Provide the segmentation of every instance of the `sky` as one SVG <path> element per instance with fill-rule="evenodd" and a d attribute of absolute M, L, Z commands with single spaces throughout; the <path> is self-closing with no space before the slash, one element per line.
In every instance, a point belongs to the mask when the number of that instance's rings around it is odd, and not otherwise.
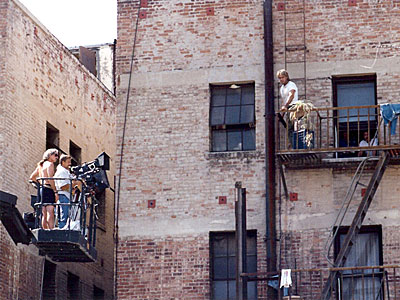
<path fill-rule="evenodd" d="M 112 43 L 117 37 L 117 0 L 18 0 L 60 41 L 67 47 L 95 45 L 97 44 Z"/>

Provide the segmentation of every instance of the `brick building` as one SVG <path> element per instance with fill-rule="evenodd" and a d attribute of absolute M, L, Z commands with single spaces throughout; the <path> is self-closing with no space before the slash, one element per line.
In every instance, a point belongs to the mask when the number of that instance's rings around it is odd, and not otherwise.
<path fill-rule="evenodd" d="M 1 0 L 0 5 L 0 98 L 1 102 L 0 115 L 0 168 L 1 172 L 0 189 L 18 196 L 17 207 L 21 213 L 31 211 L 30 195 L 36 193 L 34 189 L 27 181 L 46 148 L 55 147 L 66 153 L 71 154 L 77 163 L 91 161 L 104 150 L 110 155 L 113 163 L 115 152 L 115 96 L 98 80 L 18 1 L 10 0 Z M 113 193 L 107 190 L 105 199 L 100 205 L 97 235 L 97 261 L 93 263 L 55 263 L 39 255 L 38 249 L 34 246 L 15 245 L 4 227 L 0 225 L 0 299 L 70 299 L 111 299 L 113 292 Z M 108 175 L 111 182 L 114 175 L 113 165 Z"/>
<path fill-rule="evenodd" d="M 342 0 L 313 1 L 293 0 L 271 1 L 243 1 L 237 0 L 193 1 L 118 0 L 117 88 L 117 148 L 123 150 L 118 217 L 119 232 L 116 278 L 118 299 L 228 299 L 234 292 L 233 246 L 235 182 L 240 181 L 247 190 L 248 252 L 249 271 L 269 271 L 266 252 L 273 251 L 277 257 L 276 268 L 301 269 L 311 281 L 298 282 L 300 271 L 293 272 L 293 291 L 308 300 L 318 296 L 329 273 L 330 261 L 337 259 L 341 249 L 348 249 L 346 262 L 340 261 L 338 266 L 362 267 L 399 264 L 399 206 L 396 183 L 399 170 L 393 152 L 388 165 L 386 159 L 370 159 L 357 183 L 347 214 L 341 223 L 334 223 L 353 176 L 362 159 L 358 155 L 362 150 L 377 151 L 379 155 L 398 148 L 399 134 L 391 135 L 378 113 L 383 103 L 396 103 L 399 92 L 398 43 L 400 7 L 398 1 Z M 312 133 L 311 145 L 287 140 L 285 130 L 269 107 L 273 98 L 276 112 L 283 102 L 278 95 L 278 82 L 273 74 L 285 67 L 299 88 L 299 97 L 317 108 L 311 111 L 307 131 L 297 130 L 296 135 Z M 368 296 L 381 297 L 400 293 L 392 286 L 398 277 L 393 277 L 394 266 L 386 277 L 372 268 L 367 275 L 359 273 L 356 278 L 341 270 L 338 274 L 347 275 L 334 290 L 344 292 L 338 296 L 345 300 L 352 287 L 360 296 L 361 284 Z M 344 236 L 360 204 L 374 198 L 363 223 L 358 224 L 352 243 L 359 246 L 344 247 Z M 266 283 L 249 283 L 249 299 L 266 299 Z M 364 131 L 380 142 L 359 149 Z M 339 228 L 329 249 L 324 248 L 325 242 L 335 227 Z M 264 31 L 273 33 L 264 47 Z M 130 73 L 132 49 L 135 43 L 133 66 Z M 315 276 L 305 269 L 316 268 Z M 271 244 L 275 232 L 277 239 L 276 245 Z M 271 220 L 274 228 L 267 227 Z M 263 5 L 268 8 L 264 16 Z"/>

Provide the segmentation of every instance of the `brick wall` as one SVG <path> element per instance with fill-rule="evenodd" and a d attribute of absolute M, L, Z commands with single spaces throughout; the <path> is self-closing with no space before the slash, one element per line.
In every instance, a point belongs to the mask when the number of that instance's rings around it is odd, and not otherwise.
<path fill-rule="evenodd" d="M 285 1 L 274 1 L 274 52 L 275 68 L 279 69 L 285 65 L 285 13 L 287 13 L 287 28 L 302 28 L 305 24 L 305 33 L 307 81 L 307 100 L 319 107 L 332 106 L 332 86 L 330 77 L 334 75 L 375 73 L 377 77 L 377 103 L 398 102 L 400 87 L 398 82 L 399 70 L 393 67 L 399 63 L 396 35 L 397 35 L 400 10 L 399 4 L 392 1 L 356 1 L 356 6 L 349 5 L 350 1 L 305 1 L 305 22 L 293 13 L 303 9 L 302 1 L 286 1 L 285 10 L 278 10 L 278 5 Z M 297 169 L 287 169 L 285 173 L 289 191 L 298 193 L 299 200 L 295 202 L 287 201 L 282 195 L 280 217 L 282 221 L 282 234 L 285 238 L 281 248 L 286 249 L 282 253 L 281 264 L 293 268 L 295 257 L 298 268 L 327 267 L 322 251 L 328 232 L 340 207 L 355 170 L 351 165 L 340 170 L 328 168 L 309 170 L 302 170 L 300 165 Z M 382 225 L 384 264 L 399 260 L 395 249 L 399 246 L 393 235 L 398 223 L 395 216 L 399 209 L 396 193 L 398 166 L 389 166 L 369 210 L 364 225 Z M 354 213 L 361 198 L 361 187 L 356 192 L 354 202 L 350 209 L 350 214 Z M 373 171 L 369 170 L 363 180 L 366 184 Z M 288 72 L 298 73 L 300 67 L 292 67 Z M 350 224 L 352 218 L 348 217 L 344 220 L 346 225 Z M 292 42 L 299 36 L 288 38 L 286 42 Z M 301 29 L 297 34 L 304 34 Z"/>
<path fill-rule="evenodd" d="M 400 76 L 398 68 L 393 67 L 398 64 L 398 46 L 396 38 L 398 34 L 400 7 L 396 1 L 376 1 L 362 0 L 356 1 L 356 5 L 349 5 L 350 1 L 341 0 L 315 1 L 305 1 L 305 7 L 302 0 L 290 0 L 288 1 L 274 1 L 273 23 L 274 41 L 274 62 L 277 70 L 285 66 L 285 12 L 286 14 L 287 28 L 298 29 L 288 33 L 287 44 L 291 44 L 300 37 L 299 44 L 303 46 L 304 40 L 301 36 L 305 35 L 307 80 L 307 99 L 317 106 L 331 106 L 331 83 L 330 79 L 331 75 L 376 73 L 378 80 L 378 103 L 396 102 L 399 91 L 396 78 Z M 292 64 L 287 67 L 291 74 L 299 74 L 299 69 L 303 69 L 303 64 L 297 65 Z M 294 12 L 300 12 L 305 9 L 305 23 L 301 15 Z M 285 10 L 279 10 L 278 7 L 285 2 Z M 286 51 L 287 56 L 292 54 Z M 305 30 L 300 30 L 304 26 Z"/>
<path fill-rule="evenodd" d="M 151 271 L 154 266 L 154 247 L 160 247 L 167 237 L 170 244 L 178 246 L 182 239 L 201 236 L 206 247 L 205 237 L 210 230 L 233 230 L 233 217 L 234 181 L 241 180 L 248 191 L 248 210 L 249 228 L 258 229 L 262 237 L 265 232 L 264 124 L 263 119 L 264 108 L 263 31 L 262 1 L 149 1 L 147 6 L 143 7 L 137 37 L 124 144 L 124 163 L 122 167 L 119 230 L 121 241 L 118 250 L 118 293 L 123 299 L 143 294 L 150 298 L 150 291 L 157 291 L 157 297 L 180 294 L 181 290 L 174 290 L 172 278 L 166 285 L 155 284 Z M 378 103 L 396 102 L 400 92 L 397 41 L 400 6 L 392 1 L 356 1 L 356 5 L 350 5 L 348 0 L 305 1 L 305 20 L 294 16 L 286 20 L 292 28 L 304 28 L 306 52 L 307 99 L 317 106 L 332 106 L 332 92 L 331 75 L 376 73 L 378 80 L 377 91 Z M 354 169 L 339 170 L 327 168 L 315 170 L 287 170 L 286 175 L 289 191 L 299 193 L 298 202 L 290 202 L 278 197 L 277 220 L 282 238 L 278 248 L 281 252 L 280 263 L 281 267 L 327 267 L 323 246 Z M 209 84 L 238 82 L 254 81 L 256 89 L 256 151 L 248 153 L 209 153 Z M 117 67 L 118 82 L 117 145 L 120 150 L 129 75 L 130 62 L 139 1 L 119 1 Z M 386 173 L 369 212 L 366 224 L 381 224 L 384 232 L 384 262 L 397 261 L 395 234 L 398 208 L 395 194 L 390 191 L 396 184 L 398 168 L 391 166 Z M 274 62 L 276 70 L 285 66 L 285 10 L 279 10 L 284 1 L 287 14 L 302 10 L 303 0 L 273 1 Z M 135 264 L 141 265 L 147 279 L 130 274 L 130 268 L 136 268 Z M 216 205 L 219 194 L 228 197 L 228 205 Z M 203 285 L 197 289 L 200 297 L 208 298 Z M 302 65 L 289 70 L 290 74 L 301 73 Z M 289 36 L 290 41 L 302 43 L 297 34 Z M 147 208 L 148 200 L 156 200 L 156 208 Z M 204 253 L 196 249 L 193 256 L 199 259 Z M 160 267 L 171 272 L 172 268 L 161 262 Z M 137 288 L 129 285 L 130 279 L 138 284 Z M 258 251 L 265 251 L 265 245 L 261 243 Z M 148 253 L 141 248 L 150 247 Z"/>
<path fill-rule="evenodd" d="M 262 1 L 148 1 L 148 6 L 141 9 L 147 17 L 139 20 L 139 24 L 128 109 L 124 147 L 124 157 L 121 173 L 121 192 L 119 202 L 119 234 L 117 282 L 119 299 L 143 298 L 148 299 L 210 299 L 209 257 L 209 231 L 234 230 L 234 218 L 235 182 L 241 180 L 248 193 L 248 229 L 257 229 L 259 252 L 265 253 L 265 182 L 264 161 L 264 106 Z M 255 82 L 256 120 L 256 150 L 247 152 L 210 153 L 209 125 L 210 83 Z M 117 142 L 120 151 L 129 74 L 129 68 L 139 1 L 119 1 L 117 60 Z M 260 254 L 259 270 L 265 270 L 264 254 Z M 227 204 L 219 204 L 217 196 L 227 196 Z M 148 200 L 155 200 L 156 208 L 148 208 Z M 260 300 L 264 292 L 260 290 Z"/>
<path fill-rule="evenodd" d="M 88 72 L 68 50 L 33 16 L 18 1 L 2 0 L 0 4 L 0 32 L 2 36 L 0 52 L 0 92 L 2 107 L 0 113 L 0 157 L 0 168 L 2 175 L 0 182 L 0 189 L 18 195 L 18 208 L 20 212 L 31 211 L 30 202 L 30 194 L 36 193 L 27 181 L 46 148 L 46 121 L 57 128 L 60 133 L 59 147 L 68 154 L 70 141 L 82 148 L 82 162 L 92 160 L 104 150 L 111 156 L 111 169 L 108 174 L 111 184 L 114 176 L 115 132 L 115 98 L 93 75 Z M 37 256 L 37 249 L 32 246 L 14 246 L 4 229 L 0 226 L 1 241 L 0 246 L 1 253 L 10 253 L 9 257 L 4 256 L 0 270 L 0 288 L 7 292 L 4 299 L 14 299 L 18 294 L 19 299 L 37 299 L 40 291 L 43 257 Z M 81 264 L 69 263 L 57 264 L 57 276 L 69 271 L 80 277 L 84 288 L 85 299 L 90 299 L 94 284 L 103 289 L 107 298 L 111 298 L 113 291 L 113 194 L 107 191 L 105 229 L 97 231 L 98 262 L 90 264 Z M 56 282 L 58 290 L 58 299 L 65 299 L 66 283 Z"/>

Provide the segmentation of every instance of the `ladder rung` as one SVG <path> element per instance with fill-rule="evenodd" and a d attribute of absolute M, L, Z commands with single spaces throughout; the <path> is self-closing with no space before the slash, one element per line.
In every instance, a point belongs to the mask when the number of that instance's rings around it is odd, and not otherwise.
<path fill-rule="evenodd" d="M 290 31 L 301 30 L 305 30 L 305 28 L 304 27 L 301 27 L 297 28 L 285 28 L 285 31 Z"/>
<path fill-rule="evenodd" d="M 285 11 L 284 13 L 285 15 L 292 14 L 298 14 L 306 12 L 303 10 L 299 10 L 301 11 Z"/>
<path fill-rule="evenodd" d="M 285 50 L 288 51 L 304 50 L 308 49 L 307 48 L 306 45 L 302 44 L 304 45 L 290 45 L 285 47 Z"/>
<path fill-rule="evenodd" d="M 306 61 L 287 61 L 286 64 L 292 64 L 299 63 L 303 63 Z"/>

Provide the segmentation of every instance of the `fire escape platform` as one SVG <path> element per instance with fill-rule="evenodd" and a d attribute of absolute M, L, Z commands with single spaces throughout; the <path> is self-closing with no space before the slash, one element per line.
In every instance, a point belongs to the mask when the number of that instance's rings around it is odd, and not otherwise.
<path fill-rule="evenodd" d="M 342 155 L 350 152 L 367 151 L 377 151 L 377 155 L 371 158 L 371 161 L 379 161 L 379 153 L 383 151 L 388 151 L 391 157 L 390 164 L 395 165 L 400 164 L 400 145 L 392 145 L 390 146 L 358 147 L 329 149 L 306 149 L 284 150 L 280 150 L 276 152 L 276 156 L 287 169 L 302 167 L 303 168 L 322 168 L 331 167 L 336 168 L 356 166 L 365 158 L 365 156 L 359 157 L 343 157 Z"/>
<path fill-rule="evenodd" d="M 97 252 L 95 248 L 90 245 L 86 238 L 82 235 L 80 231 L 72 230 L 55 230 L 35 229 L 31 231 L 37 240 L 32 241 L 36 246 L 52 260 L 58 262 L 94 262 L 97 258 Z"/>

